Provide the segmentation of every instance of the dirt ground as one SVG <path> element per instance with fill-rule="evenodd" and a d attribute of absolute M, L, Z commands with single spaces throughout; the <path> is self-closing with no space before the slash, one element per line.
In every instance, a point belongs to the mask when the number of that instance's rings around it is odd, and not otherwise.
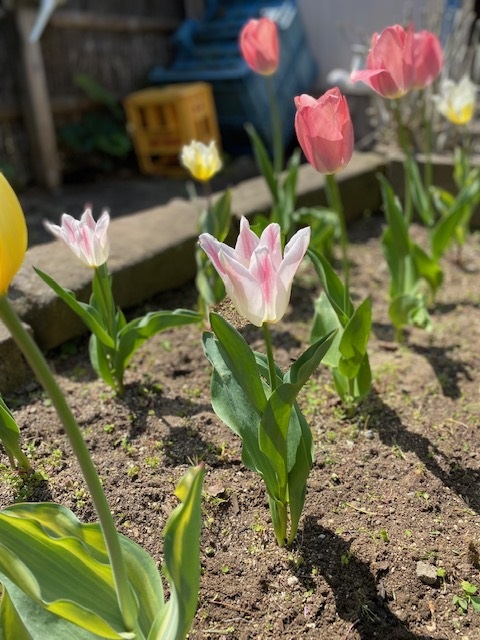
<path fill-rule="evenodd" d="M 383 219 L 372 217 L 355 224 L 351 230 L 352 289 L 357 299 L 373 296 L 374 329 L 369 348 L 374 378 L 373 391 L 351 416 L 346 416 L 333 389 L 330 372 L 322 365 L 302 393 L 301 405 L 313 432 L 316 456 L 297 538 L 291 548 L 279 548 L 275 542 L 264 488 L 259 478 L 241 464 L 241 441 L 212 413 L 209 396 L 210 367 L 202 351 L 200 330 L 192 326 L 161 333 L 140 349 L 126 375 L 127 391 L 121 399 L 94 376 L 86 354 L 86 337 L 73 341 L 48 355 L 92 451 L 120 531 L 141 544 L 161 563 L 162 557 L 162 527 L 176 503 L 173 486 L 191 463 L 203 459 L 206 467 L 201 548 L 202 579 L 198 610 L 190 638 L 364 640 L 480 640 L 480 616 L 469 603 L 465 614 L 453 602 L 454 595 L 461 596 L 464 579 L 480 588 L 480 374 L 480 243 L 474 236 L 465 251 L 467 268 L 461 269 L 447 257 L 444 262 L 446 280 L 432 311 L 434 331 L 409 330 L 406 344 L 396 345 L 388 319 L 386 298 L 388 275 L 379 242 Z M 0 507 L 17 500 L 51 500 L 65 504 L 86 522 L 95 517 L 77 466 L 50 402 L 34 381 L 5 398 L 21 427 L 23 441 L 37 472 L 28 482 L 8 469 L 6 457 L 1 455 Z M 305 348 L 319 283 L 306 263 L 295 280 L 289 312 L 273 332 L 277 359 L 283 368 Z M 137 312 L 195 306 L 196 291 L 190 286 L 158 297 Z M 241 330 L 254 347 L 262 351 L 261 332 L 249 324 Z M 433 566 L 434 584 L 428 584 L 423 564 Z"/>

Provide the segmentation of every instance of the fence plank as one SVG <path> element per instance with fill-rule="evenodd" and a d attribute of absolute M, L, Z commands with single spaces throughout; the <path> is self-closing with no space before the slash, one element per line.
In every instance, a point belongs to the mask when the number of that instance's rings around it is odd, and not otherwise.
<path fill-rule="evenodd" d="M 36 9 L 19 6 L 15 13 L 16 24 L 19 34 L 21 69 L 22 109 L 25 125 L 28 133 L 34 170 L 37 183 L 51 190 L 59 187 L 61 180 L 59 158 L 54 125 L 46 80 L 43 58 L 40 43 L 30 43 L 29 36 L 36 18 Z"/>
<path fill-rule="evenodd" d="M 54 27 L 109 31 L 116 32 L 136 33 L 149 32 L 169 33 L 175 30 L 180 26 L 180 21 L 173 19 L 156 19 L 133 16 L 109 15 L 103 15 L 85 11 L 65 10 L 57 10 L 50 19 L 49 25 Z"/>

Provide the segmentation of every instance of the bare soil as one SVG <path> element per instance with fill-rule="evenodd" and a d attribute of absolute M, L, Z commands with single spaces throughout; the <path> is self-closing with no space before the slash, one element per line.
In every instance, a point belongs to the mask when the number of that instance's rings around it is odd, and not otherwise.
<path fill-rule="evenodd" d="M 259 478 L 241 465 L 241 441 L 212 413 L 209 396 L 210 368 L 201 348 L 201 333 L 197 327 L 180 328 L 156 336 L 139 351 L 126 375 L 127 391 L 121 399 L 93 375 L 86 353 L 86 337 L 67 344 L 47 356 L 80 423 L 102 478 L 119 530 L 144 546 L 158 562 L 162 561 L 162 529 L 177 500 L 172 496 L 175 483 L 193 461 L 206 462 L 201 549 L 202 576 L 198 610 L 190 638 L 365 640 L 480 640 L 480 615 L 469 606 L 465 615 L 453 604 L 453 595 L 461 595 L 463 579 L 480 587 L 480 408 L 479 393 L 480 337 L 480 243 L 474 236 L 465 250 L 466 269 L 445 258 L 445 283 L 432 310 L 434 332 L 409 330 L 405 344 L 395 344 L 387 313 L 388 276 L 379 241 L 383 219 L 374 216 L 351 227 L 352 288 L 358 299 L 372 295 L 375 322 L 370 348 L 374 380 L 373 391 L 352 416 L 346 415 L 333 389 L 330 372 L 322 365 L 302 394 L 301 405 L 312 428 L 317 454 L 309 481 L 305 508 L 297 539 L 290 549 L 275 544 L 264 488 Z M 5 455 L 1 455 L 0 507 L 18 500 L 51 500 L 65 504 L 86 522 L 96 518 L 77 466 L 50 402 L 34 381 L 5 398 L 15 415 L 37 474 L 28 480 L 9 471 Z M 274 331 L 277 359 L 284 368 L 305 349 L 318 283 L 309 265 L 303 266 L 296 280 L 289 312 Z M 141 311 L 195 306 L 196 291 L 190 286 L 152 300 Z M 417 576 L 417 563 L 423 561 L 440 570 L 434 585 Z M 249 343 L 262 350 L 261 332 L 235 318 Z M 222 310 L 236 318 L 228 301 Z"/>

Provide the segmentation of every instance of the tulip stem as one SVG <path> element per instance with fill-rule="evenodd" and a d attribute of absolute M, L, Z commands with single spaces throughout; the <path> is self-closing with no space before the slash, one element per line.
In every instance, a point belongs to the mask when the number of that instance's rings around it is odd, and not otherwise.
<path fill-rule="evenodd" d="M 272 131 L 273 159 L 273 163 L 275 175 L 278 177 L 283 168 L 283 136 L 280 115 L 276 98 L 273 78 L 273 74 L 269 76 L 265 76 L 267 88 L 270 110 Z"/>
<path fill-rule="evenodd" d="M 102 310 L 102 318 L 106 321 L 108 332 L 115 342 L 116 338 L 115 315 L 115 304 L 111 288 L 110 277 L 108 271 L 106 262 L 95 268 L 94 278 L 99 287 L 95 287 L 100 295 L 96 298 Z"/>
<path fill-rule="evenodd" d="M 269 370 L 270 385 L 272 393 L 275 391 L 277 384 L 277 379 L 276 368 L 273 353 L 271 334 L 268 324 L 268 322 L 264 322 L 262 325 L 264 336 L 265 341 L 267 358 Z"/>
<path fill-rule="evenodd" d="M 404 155 L 405 159 L 407 158 L 411 151 L 408 138 L 408 131 L 403 121 L 400 106 L 399 99 L 393 99 L 393 110 L 395 119 L 397 126 L 397 134 L 399 143 Z M 404 214 L 407 224 L 410 225 L 413 213 L 411 188 L 406 165 L 406 160 L 404 161 Z"/>
<path fill-rule="evenodd" d="M 41 351 L 24 327 L 20 319 L 11 305 L 6 295 L 2 295 L 0 299 L 0 318 L 4 323 L 32 369 L 35 375 L 49 396 L 60 418 L 80 467 L 93 502 L 101 526 L 112 571 L 118 603 L 126 629 L 130 631 L 138 630 L 137 624 L 136 605 L 129 584 L 118 533 L 99 477 L 77 422 Z"/>
<path fill-rule="evenodd" d="M 431 109 L 428 109 L 428 105 L 431 104 L 431 94 L 424 92 L 423 97 L 423 111 L 425 135 L 425 153 L 424 176 L 424 189 L 426 197 L 426 203 L 428 208 L 427 215 L 428 219 L 431 219 L 433 225 L 433 215 L 431 215 L 431 211 L 432 207 L 430 190 L 433 180 L 432 151 L 433 147 L 432 124 L 432 116 Z"/>
<path fill-rule="evenodd" d="M 328 203 L 331 209 L 336 212 L 339 220 L 340 228 L 340 238 L 342 257 L 342 262 L 344 278 L 344 302 L 346 310 L 349 297 L 349 270 L 348 247 L 348 239 L 346 223 L 344 212 L 339 189 L 334 174 L 326 174 L 326 192 Z"/>

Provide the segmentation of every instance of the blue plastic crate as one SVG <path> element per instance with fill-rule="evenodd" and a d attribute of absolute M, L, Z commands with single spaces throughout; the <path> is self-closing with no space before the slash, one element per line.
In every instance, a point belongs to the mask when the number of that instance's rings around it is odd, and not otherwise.
<path fill-rule="evenodd" d="M 244 61 L 238 45 L 238 34 L 234 41 L 215 41 L 210 44 L 199 43 L 195 33 L 191 37 L 190 47 L 184 49 L 169 69 L 158 67 L 151 70 L 148 79 L 151 84 L 161 85 L 179 82 L 207 81 L 212 85 L 223 147 L 232 153 L 250 152 L 250 144 L 244 129 L 245 122 L 251 122 L 266 144 L 271 147 L 272 141 L 270 119 L 270 109 L 265 78 L 253 72 Z M 292 140 L 295 109 L 293 99 L 297 95 L 310 92 L 317 75 L 316 64 L 307 47 L 306 40 L 297 7 L 290 1 L 280 3 L 266 7 L 264 1 L 259 12 L 275 20 L 278 24 L 281 56 L 278 70 L 272 77 L 281 120 L 285 145 Z"/>

